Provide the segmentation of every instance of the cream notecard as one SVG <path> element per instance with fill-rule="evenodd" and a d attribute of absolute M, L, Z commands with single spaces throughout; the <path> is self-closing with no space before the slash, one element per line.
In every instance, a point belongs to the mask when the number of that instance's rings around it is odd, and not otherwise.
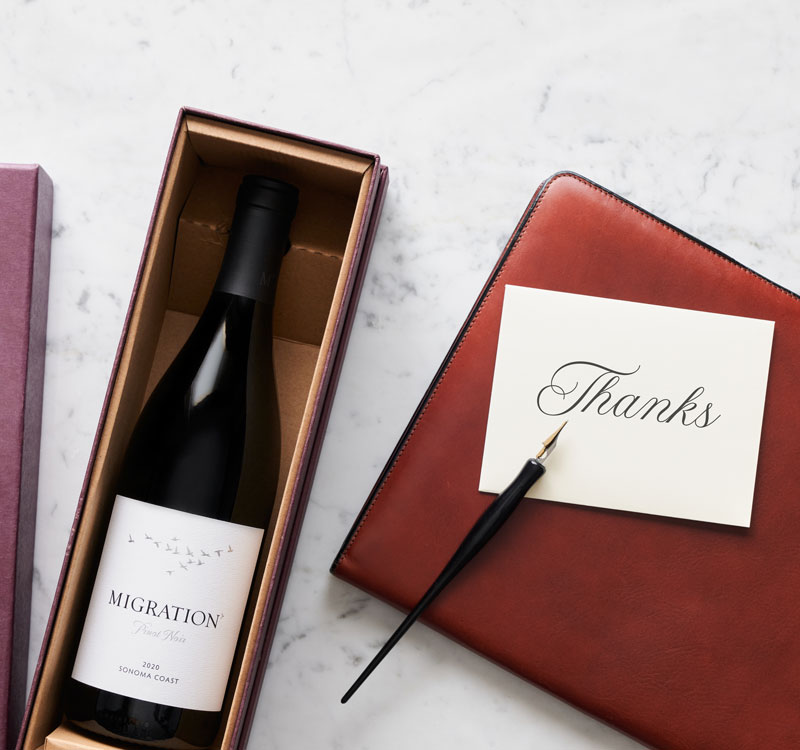
<path fill-rule="evenodd" d="M 543 476 L 528 494 L 534 498 L 749 527 L 774 324 L 768 321 L 520 287 L 506 286 L 479 490 L 500 493 L 514 477 L 525 460 L 538 452 L 542 441 L 565 420 L 569 420 Z"/>

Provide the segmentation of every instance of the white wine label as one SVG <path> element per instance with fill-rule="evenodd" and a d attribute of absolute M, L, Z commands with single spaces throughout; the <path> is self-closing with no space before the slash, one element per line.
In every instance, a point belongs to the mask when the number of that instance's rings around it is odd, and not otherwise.
<path fill-rule="evenodd" d="M 122 496 L 116 497 L 72 675 L 75 680 L 118 694 L 170 706 L 207 711 L 220 711 L 264 530 L 161 507 Z"/>

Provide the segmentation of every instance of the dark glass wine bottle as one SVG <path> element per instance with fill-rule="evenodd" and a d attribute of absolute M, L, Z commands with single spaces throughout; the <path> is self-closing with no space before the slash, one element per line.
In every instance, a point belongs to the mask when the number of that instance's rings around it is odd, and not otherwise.
<path fill-rule="evenodd" d="M 225 692 L 264 529 L 268 521 L 278 479 L 280 451 L 279 420 L 272 360 L 272 315 L 277 279 L 297 201 L 297 189 L 287 183 L 251 174 L 240 187 L 228 245 L 213 292 L 190 337 L 147 400 L 130 439 L 116 487 L 116 496 L 73 670 L 65 694 L 66 715 L 75 725 L 127 741 L 179 747 L 208 747 L 218 731 Z"/>

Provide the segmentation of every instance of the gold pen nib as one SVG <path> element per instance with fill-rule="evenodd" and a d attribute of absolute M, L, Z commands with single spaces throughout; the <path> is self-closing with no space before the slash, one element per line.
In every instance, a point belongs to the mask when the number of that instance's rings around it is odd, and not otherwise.
<path fill-rule="evenodd" d="M 536 458 L 542 462 L 546 460 L 549 455 L 553 452 L 556 446 L 559 435 L 567 423 L 566 419 L 559 428 L 543 442 L 543 448 L 537 453 Z"/>

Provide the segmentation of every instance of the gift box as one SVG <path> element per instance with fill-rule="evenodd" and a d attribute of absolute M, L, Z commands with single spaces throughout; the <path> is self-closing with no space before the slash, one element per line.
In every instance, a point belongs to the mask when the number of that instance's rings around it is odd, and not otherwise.
<path fill-rule="evenodd" d="M 127 442 L 143 402 L 186 339 L 211 292 L 230 229 L 237 187 L 246 173 L 259 173 L 297 185 L 300 199 L 291 234 L 291 246 L 280 270 L 274 318 L 274 358 L 282 432 L 281 472 L 275 503 L 253 584 L 258 593 L 244 623 L 223 708 L 223 721 L 214 746 L 227 750 L 245 745 L 277 618 L 334 390 L 387 183 L 387 170 L 375 155 L 190 109 L 182 109 L 173 136 L 80 498 L 18 745 L 19 750 L 105 747 L 106 743 L 75 730 L 63 717 L 63 686 L 69 677 L 114 496 L 114 483 Z"/>
<path fill-rule="evenodd" d="M 49 176 L 38 165 L 0 165 L 0 348 L 4 354 L 0 361 L 0 535 L 0 747 L 7 747 L 19 728 L 25 701 L 30 608 L 44 367 L 53 189 Z"/>

